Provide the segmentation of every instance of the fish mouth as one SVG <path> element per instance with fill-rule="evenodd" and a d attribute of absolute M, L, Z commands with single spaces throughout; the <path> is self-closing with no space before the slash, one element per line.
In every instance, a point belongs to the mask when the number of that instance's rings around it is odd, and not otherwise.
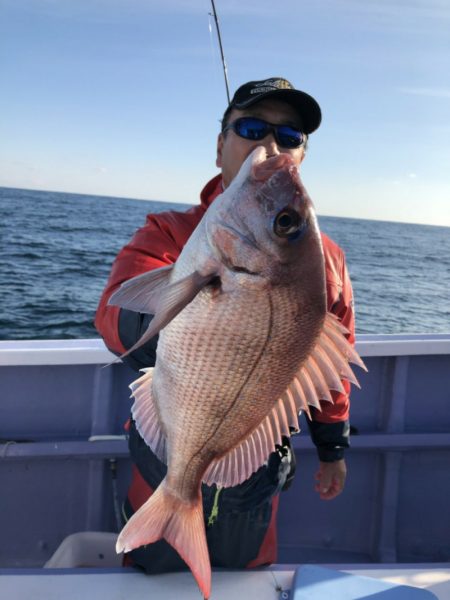
<path fill-rule="evenodd" d="M 260 277 L 262 273 L 255 271 L 250 270 L 246 267 L 233 263 L 228 256 L 227 256 L 220 250 L 221 259 L 225 267 L 230 271 L 234 273 L 248 275 L 254 277 Z"/>
<path fill-rule="evenodd" d="M 261 273 L 251 271 L 247 268 L 236 265 L 229 264 L 229 268 L 230 270 L 236 273 L 241 273 L 253 276 L 259 276 L 260 274 Z"/>

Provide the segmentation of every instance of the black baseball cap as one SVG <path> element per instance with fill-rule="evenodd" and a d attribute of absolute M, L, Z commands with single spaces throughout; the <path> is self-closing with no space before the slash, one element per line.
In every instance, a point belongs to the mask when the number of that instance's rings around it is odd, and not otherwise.
<path fill-rule="evenodd" d="M 244 84 L 238 88 L 233 97 L 227 110 L 227 112 L 233 108 L 242 109 L 246 108 L 264 99 L 271 98 L 276 98 L 284 101 L 290 104 L 299 114 L 302 122 L 304 133 L 309 134 L 316 130 L 319 126 L 321 122 L 321 110 L 319 105 L 313 97 L 302 91 L 295 89 L 293 85 L 287 80 L 283 78 L 270 78 L 265 80 L 253 81 Z"/>

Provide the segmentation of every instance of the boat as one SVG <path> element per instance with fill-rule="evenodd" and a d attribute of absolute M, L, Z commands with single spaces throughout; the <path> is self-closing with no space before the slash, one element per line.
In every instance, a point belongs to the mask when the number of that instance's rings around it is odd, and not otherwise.
<path fill-rule="evenodd" d="M 124 428 L 131 406 L 128 385 L 137 375 L 122 362 L 107 366 L 115 358 L 99 339 L 0 341 L 0 480 L 3 488 L 0 497 L 1 534 L 0 555 L 0 597 L 19 599 L 121 597 L 198 598 L 198 590 L 190 572 L 149 577 L 121 565 L 121 559 L 114 552 L 114 541 L 121 524 L 120 508 L 130 479 L 130 462 Z M 278 518 L 278 564 L 269 568 L 244 571 L 213 570 L 213 598 L 288 598 L 297 573 L 309 566 L 328 569 L 333 574 L 364 575 L 377 580 L 403 583 L 432 592 L 440 599 L 450 599 L 450 406 L 450 334 L 403 335 L 357 335 L 357 349 L 368 367 L 368 373 L 358 372 L 361 389 L 353 388 L 351 449 L 347 452 L 348 478 L 344 494 L 330 502 L 321 501 L 312 488 L 318 460 L 304 421 L 300 421 L 303 432 L 292 439 L 297 459 L 297 474 L 291 489 L 282 493 Z"/>

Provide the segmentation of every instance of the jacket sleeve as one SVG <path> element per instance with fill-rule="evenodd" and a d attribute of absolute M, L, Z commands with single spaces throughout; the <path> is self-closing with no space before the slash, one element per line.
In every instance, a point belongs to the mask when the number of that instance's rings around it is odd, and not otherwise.
<path fill-rule="evenodd" d="M 113 264 L 109 279 L 103 292 L 96 313 L 95 326 L 110 350 L 118 355 L 122 354 L 140 338 L 147 328 L 152 316 L 108 305 L 109 298 L 120 286 L 123 282 L 147 271 L 174 263 L 180 253 L 180 249 L 169 228 L 154 215 L 149 215 L 145 225 L 137 231 L 131 240 L 119 253 Z M 155 365 L 157 336 L 124 359 L 134 370 Z"/>
<path fill-rule="evenodd" d="M 312 407 L 311 414 L 312 420 L 307 419 L 312 439 L 317 448 L 319 459 L 323 462 L 332 462 L 344 458 L 344 450 L 349 447 L 349 440 L 350 428 L 349 424 L 350 390 L 350 383 L 344 379 L 343 384 L 346 393 L 332 392 L 333 402 L 321 401 L 321 411 Z M 337 315 L 342 323 L 349 331 L 347 338 L 353 346 L 355 342 L 355 325 L 352 287 L 343 253 L 340 271 L 342 286 L 336 299 L 332 294 L 328 293 L 328 310 Z"/>

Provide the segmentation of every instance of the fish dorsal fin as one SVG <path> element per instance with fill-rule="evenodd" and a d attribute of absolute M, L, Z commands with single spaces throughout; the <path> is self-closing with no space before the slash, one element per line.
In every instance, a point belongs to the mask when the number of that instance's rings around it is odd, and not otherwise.
<path fill-rule="evenodd" d="M 155 404 L 152 392 L 153 367 L 141 370 L 144 374 L 130 385 L 134 402 L 131 411 L 139 433 L 146 443 L 163 463 L 167 465 L 166 436 L 161 426 L 158 410 Z"/>
<path fill-rule="evenodd" d="M 359 387 L 359 384 L 348 362 L 356 364 L 367 372 L 366 367 L 356 351 L 348 341 L 345 336 L 348 332 L 335 315 L 327 313 L 322 331 L 310 355 L 297 372 L 289 388 L 294 397 L 294 401 L 298 410 L 304 410 L 309 414 L 308 404 L 320 410 L 320 401 L 326 401 L 333 402 L 331 391 L 336 391 L 340 393 L 345 393 L 342 383 L 343 378 Z"/>
<path fill-rule="evenodd" d="M 195 270 L 187 276 L 174 282 L 170 282 L 170 274 L 173 266 L 161 268 L 136 277 L 125 283 L 111 297 L 109 303 L 139 312 L 154 312 L 154 317 L 142 337 L 130 348 L 118 358 L 124 358 L 152 338 L 180 313 L 211 280 L 215 278 L 217 273 L 212 271 L 205 275 Z"/>
<path fill-rule="evenodd" d="M 303 409 L 310 416 L 309 405 L 321 410 L 320 401 L 334 402 L 330 390 L 345 392 L 340 379 L 347 379 L 356 385 L 359 385 L 348 363 L 350 360 L 366 370 L 365 365 L 344 335 L 347 331 L 333 315 L 327 313 L 323 329 L 313 350 L 308 358 L 302 365 L 284 394 L 276 403 L 265 419 L 260 424 L 246 439 L 220 459 L 214 460 L 205 472 L 203 480 L 208 485 L 216 484 L 225 487 L 234 486 L 246 480 L 266 462 L 269 456 L 281 442 L 283 436 L 290 436 L 292 432 L 299 430 L 298 415 Z"/>

